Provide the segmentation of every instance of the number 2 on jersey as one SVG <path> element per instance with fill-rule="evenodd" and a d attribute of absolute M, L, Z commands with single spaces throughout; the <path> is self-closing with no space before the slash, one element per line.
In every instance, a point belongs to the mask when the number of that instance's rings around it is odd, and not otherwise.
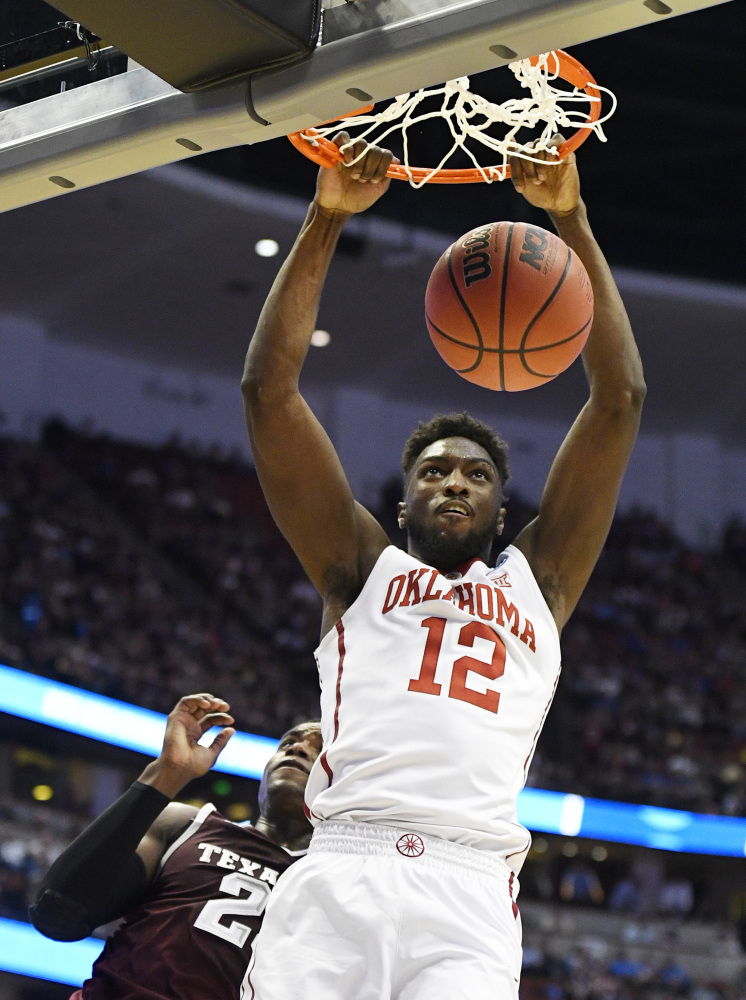
<path fill-rule="evenodd" d="M 482 694 L 466 685 L 467 674 L 472 671 L 492 681 L 499 678 L 504 674 L 506 655 L 505 646 L 497 633 L 484 622 L 472 621 L 462 627 L 459 634 L 459 645 L 472 648 L 476 637 L 493 642 L 493 653 L 490 661 L 486 662 L 470 656 L 462 656 L 453 663 L 450 686 L 448 696 L 468 703 L 497 714 L 500 698 L 500 693 L 490 689 Z M 443 686 L 434 680 L 447 619 L 431 617 L 422 621 L 421 626 L 429 631 L 418 678 L 410 680 L 408 690 L 426 694 L 439 695 Z"/>
<path fill-rule="evenodd" d="M 245 874 L 235 872 L 224 877 L 220 885 L 220 891 L 238 898 L 243 890 L 248 893 L 248 897 L 235 899 L 216 899 L 206 902 L 195 922 L 194 926 L 223 939 L 242 948 L 251 933 L 251 927 L 235 919 L 226 924 L 221 921 L 223 917 L 249 916 L 261 916 L 265 908 L 271 891 L 266 883 Z"/>

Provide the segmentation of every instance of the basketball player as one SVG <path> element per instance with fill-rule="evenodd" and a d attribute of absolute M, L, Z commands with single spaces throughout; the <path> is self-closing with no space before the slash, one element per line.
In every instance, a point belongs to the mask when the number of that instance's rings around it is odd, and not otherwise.
<path fill-rule="evenodd" d="M 253 456 L 270 509 L 324 600 L 322 635 L 317 657 L 321 681 L 323 749 L 310 774 L 305 799 L 315 829 L 308 856 L 290 871 L 273 895 L 243 988 L 245 1000 L 491 1000 L 517 997 L 521 960 L 517 877 L 531 838 L 517 822 L 516 801 L 559 678 L 561 630 L 575 607 L 605 541 L 638 426 L 645 389 L 638 351 L 610 270 L 589 228 L 574 157 L 552 166 L 512 161 L 513 183 L 532 205 L 540 207 L 587 267 L 595 296 L 595 319 L 583 355 L 590 395 L 552 465 L 537 517 L 490 567 L 490 551 L 504 521 L 503 491 L 508 472 L 504 443 L 491 428 L 465 414 L 444 415 L 418 427 L 404 447 L 404 497 L 398 508 L 399 525 L 408 532 L 408 552 L 394 548 L 372 515 L 355 502 L 332 444 L 299 393 L 298 380 L 314 326 L 322 288 L 338 236 L 350 215 L 368 209 L 386 190 L 391 153 L 370 146 L 360 162 L 319 171 L 316 193 L 303 227 L 270 292 L 248 352 L 242 386 Z M 345 165 L 363 148 L 357 141 L 345 154 Z"/>
<path fill-rule="evenodd" d="M 169 716 L 161 755 L 146 767 L 139 779 L 58 858 L 43 881 L 31 910 L 32 922 L 43 934 L 58 940 L 75 940 L 89 935 L 95 927 L 124 916 L 124 923 L 117 929 L 94 964 L 92 975 L 71 1000 L 138 1000 L 235 998 L 269 897 L 279 876 L 306 850 L 312 831 L 303 811 L 303 795 L 309 770 L 321 747 L 319 723 L 304 723 L 287 732 L 265 770 L 259 792 L 260 817 L 256 825 L 229 823 L 209 803 L 201 809 L 170 801 L 189 781 L 208 772 L 233 733 L 227 702 L 206 693 L 182 698 Z M 200 746 L 198 740 L 213 725 L 223 726 L 210 746 Z"/>

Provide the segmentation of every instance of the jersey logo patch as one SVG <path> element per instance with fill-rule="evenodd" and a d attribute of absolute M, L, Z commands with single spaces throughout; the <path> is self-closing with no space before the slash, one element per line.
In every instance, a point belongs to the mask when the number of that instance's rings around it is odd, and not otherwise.
<path fill-rule="evenodd" d="M 496 585 L 500 587 L 511 587 L 511 585 L 507 571 L 499 575 L 495 576 L 491 576 L 491 578 Z"/>
<path fill-rule="evenodd" d="M 424 853 L 424 844 L 421 838 L 414 834 L 405 834 L 397 840 L 396 847 L 399 853 L 406 857 L 418 857 Z"/>

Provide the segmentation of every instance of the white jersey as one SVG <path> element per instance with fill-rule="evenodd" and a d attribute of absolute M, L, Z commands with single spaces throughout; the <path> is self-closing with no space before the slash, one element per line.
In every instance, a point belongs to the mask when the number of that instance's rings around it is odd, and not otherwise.
<path fill-rule="evenodd" d="M 320 675 L 324 750 L 313 766 L 307 785 L 306 802 L 312 822 L 331 820 L 372 822 L 411 830 L 500 854 L 517 873 L 530 846 L 530 835 L 517 821 L 517 801 L 560 674 L 560 648 L 557 627 L 524 555 L 509 545 L 493 569 L 477 559 L 445 575 L 391 545 L 380 556 L 359 596 L 315 651 Z"/>

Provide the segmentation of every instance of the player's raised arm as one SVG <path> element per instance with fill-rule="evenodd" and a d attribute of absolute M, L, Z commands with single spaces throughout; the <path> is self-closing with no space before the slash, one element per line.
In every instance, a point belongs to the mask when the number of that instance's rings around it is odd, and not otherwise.
<path fill-rule="evenodd" d="M 568 620 L 590 576 L 611 526 L 621 482 L 637 434 L 645 391 L 641 362 L 627 315 L 607 263 L 591 231 L 580 191 L 575 159 L 573 155 L 559 164 L 545 167 L 527 161 L 511 160 L 513 183 L 530 203 L 546 210 L 561 238 L 579 255 L 590 277 L 595 299 L 593 324 L 582 355 L 591 394 L 563 443 L 550 471 L 537 518 L 522 531 L 515 543 L 527 557 L 559 628 Z"/>
<path fill-rule="evenodd" d="M 227 702 L 208 694 L 197 694 L 182 698 L 168 717 L 163 748 L 159 757 L 148 765 L 135 783 L 82 833 L 56 860 L 42 881 L 30 911 L 32 923 L 44 935 L 57 940 L 78 940 L 92 933 L 95 928 L 121 916 L 142 897 L 168 845 L 197 812 L 196 807 L 170 801 L 189 781 L 206 773 L 212 766 L 234 732 Z M 198 741 L 214 725 L 223 727 L 209 746 L 201 746 Z"/>
<path fill-rule="evenodd" d="M 355 503 L 333 445 L 301 395 L 297 384 L 314 328 L 326 274 L 342 227 L 351 214 L 364 211 L 388 189 L 385 173 L 392 159 L 390 152 L 371 146 L 363 159 L 349 168 L 341 164 L 319 172 L 316 194 L 298 238 L 276 278 L 263 309 L 247 355 L 242 387 L 248 430 L 258 475 L 272 514 L 322 596 L 329 599 L 332 591 L 353 591 L 362 582 L 388 540 L 371 516 Z M 352 326 L 356 321 L 356 303 L 350 300 L 347 321 Z M 346 155 L 348 162 L 363 146 L 356 144 Z M 343 132 L 335 140 L 339 146 L 348 138 Z"/>

